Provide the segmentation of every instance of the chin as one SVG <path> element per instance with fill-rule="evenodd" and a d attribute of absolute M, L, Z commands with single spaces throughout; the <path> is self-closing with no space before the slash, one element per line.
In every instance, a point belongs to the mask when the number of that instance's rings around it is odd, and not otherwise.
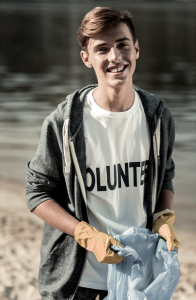
<path fill-rule="evenodd" d="M 107 83 L 112 87 L 120 87 L 126 84 L 128 82 L 126 80 L 120 79 L 115 79 L 117 80 L 113 80 Z"/>

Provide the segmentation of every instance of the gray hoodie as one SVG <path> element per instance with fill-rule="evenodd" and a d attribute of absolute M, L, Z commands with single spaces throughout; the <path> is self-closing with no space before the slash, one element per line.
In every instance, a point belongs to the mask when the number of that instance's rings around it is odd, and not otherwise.
<path fill-rule="evenodd" d="M 87 93 L 98 85 L 92 85 L 76 91 L 72 94 L 67 96 L 66 100 L 59 105 L 45 120 L 42 127 L 40 142 L 35 156 L 27 165 L 27 185 L 26 189 L 27 199 L 27 205 L 30 211 L 43 202 L 50 199 L 54 199 L 73 216 L 79 220 L 89 222 L 88 217 L 86 203 L 86 160 L 85 145 L 83 123 L 83 104 Z M 43 300 L 73 300 L 82 273 L 86 257 L 87 251 L 78 244 L 73 237 L 54 228 L 46 223 L 44 223 L 38 284 L 38 288 Z M 144 201 L 147 209 L 147 228 L 152 229 L 152 224 L 155 206 L 160 194 L 161 189 L 170 189 L 173 193 L 173 187 L 172 180 L 174 176 L 175 165 L 171 157 L 173 148 L 175 132 L 174 124 L 174 120 L 166 106 L 164 101 L 158 99 L 153 95 L 135 86 L 133 87 L 139 94 L 142 102 L 149 126 L 151 137 L 151 147 L 150 152 L 146 186 L 147 190 Z M 153 200 L 155 165 L 156 156 L 154 143 L 155 133 L 159 119 L 161 119 L 160 150 L 159 159 L 157 192 L 154 205 Z"/>

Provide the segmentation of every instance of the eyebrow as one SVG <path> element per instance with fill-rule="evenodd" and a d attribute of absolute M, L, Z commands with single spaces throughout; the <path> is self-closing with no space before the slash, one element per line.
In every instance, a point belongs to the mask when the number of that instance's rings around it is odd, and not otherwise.
<path fill-rule="evenodd" d="M 126 40 L 130 41 L 130 39 L 126 37 L 116 40 L 116 42 L 120 42 Z M 101 44 L 95 45 L 94 49 L 100 47 L 100 46 L 104 46 L 108 44 L 107 43 L 103 43 Z"/>

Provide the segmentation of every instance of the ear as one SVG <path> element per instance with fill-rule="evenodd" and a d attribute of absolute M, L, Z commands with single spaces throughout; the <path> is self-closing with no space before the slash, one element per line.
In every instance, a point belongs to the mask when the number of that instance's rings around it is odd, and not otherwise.
<path fill-rule="evenodd" d="M 82 59 L 84 63 L 88 68 L 92 68 L 93 67 L 90 61 L 88 53 L 86 51 L 82 50 L 80 53 Z"/>
<path fill-rule="evenodd" d="M 136 59 L 140 58 L 139 57 L 139 51 L 140 53 L 139 43 L 137 39 L 135 43 Z"/>

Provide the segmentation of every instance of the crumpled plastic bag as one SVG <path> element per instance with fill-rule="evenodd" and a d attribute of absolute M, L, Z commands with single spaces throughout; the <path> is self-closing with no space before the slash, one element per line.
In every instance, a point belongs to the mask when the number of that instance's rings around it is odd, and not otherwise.
<path fill-rule="evenodd" d="M 178 259 L 178 252 L 176 248 L 172 251 L 168 251 L 166 243 L 159 234 L 155 234 L 147 229 L 131 227 L 122 234 L 113 236 L 117 240 L 126 247 L 124 248 L 112 244 L 111 249 L 115 251 L 118 255 L 125 257 L 119 264 L 108 264 L 108 273 L 107 282 L 108 296 L 103 300 L 170 300 L 179 282 L 180 276 L 180 267 Z"/>

